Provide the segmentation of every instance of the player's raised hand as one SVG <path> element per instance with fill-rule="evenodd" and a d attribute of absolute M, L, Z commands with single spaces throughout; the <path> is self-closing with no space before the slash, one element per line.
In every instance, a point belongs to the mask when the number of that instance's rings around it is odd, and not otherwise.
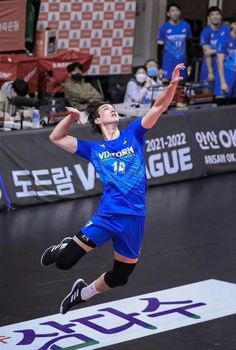
<path fill-rule="evenodd" d="M 83 121 L 80 114 L 80 111 L 77 109 L 73 107 L 66 107 L 67 111 L 71 113 L 70 114 L 74 120 L 78 122 L 79 124 L 84 125 L 85 123 L 84 119 Z"/>
<path fill-rule="evenodd" d="M 179 63 L 181 64 L 176 65 L 173 71 L 172 76 L 171 83 L 174 84 L 178 84 L 182 79 L 183 81 L 183 77 L 180 76 L 180 71 L 184 70 L 185 68 L 185 67 L 184 63 Z"/>

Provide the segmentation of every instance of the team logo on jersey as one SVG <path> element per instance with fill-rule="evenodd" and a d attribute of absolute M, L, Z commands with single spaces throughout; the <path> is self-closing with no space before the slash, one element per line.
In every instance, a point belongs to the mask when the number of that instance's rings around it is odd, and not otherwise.
<path fill-rule="evenodd" d="M 186 28 L 182 29 L 183 34 L 185 31 L 186 33 Z"/>
<path fill-rule="evenodd" d="M 165 32 L 170 33 L 172 32 L 172 29 L 169 29 Z"/>
<path fill-rule="evenodd" d="M 99 153 L 98 154 L 101 160 L 108 159 L 112 157 L 119 157 L 133 155 L 135 153 L 133 147 L 131 146 L 126 148 L 125 148 L 117 152 L 111 152 L 107 151 Z"/>
<path fill-rule="evenodd" d="M 225 34 L 225 31 L 223 31 L 219 34 L 222 36 L 226 35 Z"/>
<path fill-rule="evenodd" d="M 100 148 L 101 147 L 105 148 L 106 147 L 105 144 L 100 144 Z"/>

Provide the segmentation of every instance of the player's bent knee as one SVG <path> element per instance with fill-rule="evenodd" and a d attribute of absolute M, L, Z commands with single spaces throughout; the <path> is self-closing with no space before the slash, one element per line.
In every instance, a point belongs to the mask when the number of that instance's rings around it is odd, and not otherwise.
<path fill-rule="evenodd" d="M 128 281 L 130 275 L 133 271 L 136 265 L 136 263 L 133 264 L 127 263 L 122 262 L 115 260 L 113 265 L 113 269 L 112 270 L 105 273 L 104 278 L 106 284 L 111 288 L 112 288 L 125 285 Z"/>
<path fill-rule="evenodd" d="M 55 261 L 56 267 L 63 270 L 67 270 L 73 267 L 86 253 L 86 251 L 81 247 L 72 239 L 71 240 L 67 245 L 60 253 L 57 257 Z"/>

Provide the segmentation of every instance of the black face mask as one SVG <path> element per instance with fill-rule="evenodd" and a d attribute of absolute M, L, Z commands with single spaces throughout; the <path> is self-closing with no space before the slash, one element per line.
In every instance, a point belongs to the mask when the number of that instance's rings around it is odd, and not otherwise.
<path fill-rule="evenodd" d="M 78 73 L 71 75 L 71 78 L 75 81 L 80 82 L 82 79 L 82 74 L 81 73 Z"/>

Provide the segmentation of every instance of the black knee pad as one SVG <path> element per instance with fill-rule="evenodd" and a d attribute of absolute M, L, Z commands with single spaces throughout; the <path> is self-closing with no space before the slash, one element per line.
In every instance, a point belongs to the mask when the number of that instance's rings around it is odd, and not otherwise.
<path fill-rule="evenodd" d="M 105 283 L 111 288 L 124 285 L 127 283 L 130 275 L 133 271 L 136 265 L 136 263 L 126 263 L 115 260 L 114 261 L 113 268 L 112 270 L 107 272 L 104 276 Z"/>
<path fill-rule="evenodd" d="M 86 253 L 86 251 L 81 247 L 72 239 L 71 239 L 67 245 L 58 255 L 55 260 L 56 266 L 60 269 L 67 270 L 74 266 Z"/>

